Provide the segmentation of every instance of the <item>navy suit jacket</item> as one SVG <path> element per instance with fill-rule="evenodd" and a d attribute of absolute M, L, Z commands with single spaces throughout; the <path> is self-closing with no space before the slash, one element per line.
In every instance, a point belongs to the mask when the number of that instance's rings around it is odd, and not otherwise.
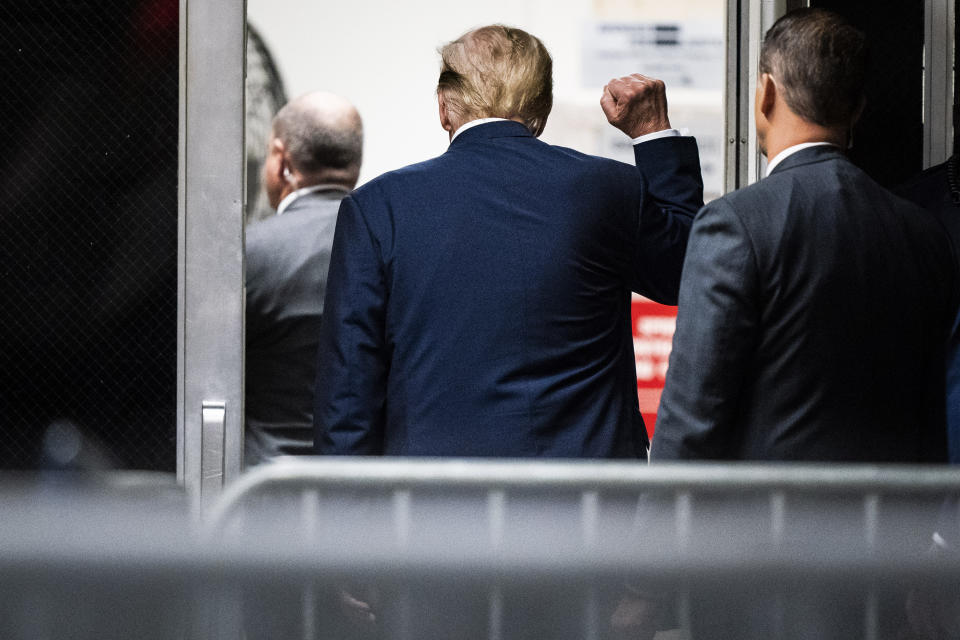
<path fill-rule="evenodd" d="M 651 452 L 651 460 L 708 459 L 896 462 L 944 461 L 945 457 L 944 388 L 944 352 L 956 307 L 956 280 L 952 249 L 936 218 L 879 186 L 834 147 L 818 146 L 789 155 L 767 178 L 706 205 L 694 221 L 682 279 L 676 331 Z"/>
<path fill-rule="evenodd" d="M 314 423 L 318 454 L 460 456 L 637 457 L 645 455 L 647 437 L 638 409 L 630 314 L 630 290 L 674 305 L 691 220 L 703 199 L 697 148 L 693 138 L 660 139 L 637 146 L 637 167 L 545 144 L 516 121 L 481 124 L 461 133 L 442 156 L 383 175 L 360 188 L 342 202 L 335 234 L 320 342 Z"/>

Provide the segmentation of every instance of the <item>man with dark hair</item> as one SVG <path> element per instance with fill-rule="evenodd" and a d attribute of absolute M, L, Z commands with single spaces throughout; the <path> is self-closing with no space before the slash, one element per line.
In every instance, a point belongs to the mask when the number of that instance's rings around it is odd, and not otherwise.
<path fill-rule="evenodd" d="M 651 453 L 652 461 L 707 460 L 898 462 L 938 462 L 946 460 L 943 353 L 957 304 L 957 286 L 952 248 L 934 217 L 880 187 L 843 155 L 864 100 L 865 36 L 832 12 L 806 8 L 784 16 L 768 31 L 761 50 L 755 114 L 760 151 L 770 159 L 766 179 L 707 204 L 695 218 L 682 277 L 676 332 Z M 765 617 L 779 609 L 761 598 L 745 604 L 717 603 L 722 594 L 710 592 L 704 599 L 696 637 L 777 637 L 777 623 L 796 632 L 788 637 L 831 638 L 864 637 L 862 599 L 852 602 L 797 589 L 779 610 L 787 618 Z"/>
<path fill-rule="evenodd" d="M 806 8 L 781 18 L 768 32 L 762 48 L 756 99 L 756 124 L 760 150 L 770 158 L 767 178 L 708 204 L 695 219 L 683 274 L 676 334 L 652 452 L 654 460 L 683 459 L 818 460 L 893 462 L 942 461 L 945 454 L 943 411 L 943 352 L 957 298 L 952 249 L 934 218 L 884 190 L 847 160 L 842 151 L 861 109 L 865 56 L 864 35 L 831 12 Z"/>
<path fill-rule="evenodd" d="M 638 409 L 629 309 L 631 289 L 668 304 L 674 304 L 689 225 L 703 198 L 696 142 L 670 129 L 663 83 L 638 75 L 611 81 L 601 102 L 609 120 L 635 139 L 648 133 L 657 138 L 636 144 L 637 167 L 548 145 L 538 140 L 552 106 L 552 60 L 541 41 L 520 29 L 494 25 L 477 29 L 442 47 L 437 95 L 441 125 L 452 139 L 448 151 L 437 158 L 380 176 L 343 200 L 332 255 L 320 351 L 315 414 L 317 452 L 327 454 L 443 456 L 646 458 L 647 436 Z"/>
<path fill-rule="evenodd" d="M 769 30 L 764 41 L 759 62 L 760 75 L 766 77 L 766 82 L 774 82 L 792 113 L 807 122 L 849 133 L 860 114 L 864 103 L 863 89 L 866 71 L 866 39 L 861 31 L 841 21 L 836 15 L 824 10 L 796 11 L 783 17 Z"/>
<path fill-rule="evenodd" d="M 247 342 L 246 361 L 246 413 L 245 462 L 248 466 L 280 454 L 301 454 L 312 452 L 312 404 L 317 345 L 332 240 L 340 201 L 357 184 L 362 156 L 362 122 L 355 108 L 341 97 L 316 91 L 291 101 L 278 112 L 274 120 L 262 179 L 271 207 L 278 209 L 276 216 L 250 226 L 246 233 Z"/>

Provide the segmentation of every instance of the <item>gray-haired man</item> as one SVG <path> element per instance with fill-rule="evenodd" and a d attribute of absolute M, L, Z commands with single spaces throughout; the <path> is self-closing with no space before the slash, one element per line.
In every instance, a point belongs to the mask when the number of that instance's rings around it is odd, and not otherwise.
<path fill-rule="evenodd" d="M 317 347 L 332 240 L 340 201 L 357 183 L 362 157 L 362 121 L 355 107 L 344 99 L 328 93 L 313 92 L 289 102 L 275 116 L 263 177 L 268 198 L 278 215 L 248 227 L 246 238 L 247 315 L 245 463 L 249 466 L 278 455 L 312 452 L 312 409 Z"/>

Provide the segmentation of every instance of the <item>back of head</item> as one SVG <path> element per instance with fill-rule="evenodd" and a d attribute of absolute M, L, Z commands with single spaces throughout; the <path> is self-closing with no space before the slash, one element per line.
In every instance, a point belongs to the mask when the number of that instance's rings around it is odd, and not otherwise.
<path fill-rule="evenodd" d="M 313 92 L 292 100 L 279 111 L 273 120 L 273 135 L 282 142 L 293 167 L 304 176 L 303 187 L 321 181 L 342 182 L 357 181 L 362 160 L 363 127 L 359 114 L 352 104 L 340 97 L 330 93 Z"/>
<path fill-rule="evenodd" d="M 534 135 L 542 133 L 552 106 L 552 59 L 540 39 L 522 30 L 501 25 L 491 25 L 471 31 L 440 48 L 442 64 L 438 87 L 452 113 L 463 123 L 477 118 L 496 117 L 521 120 Z"/>
<path fill-rule="evenodd" d="M 767 32 L 761 49 L 759 67 L 760 72 L 770 74 L 777 81 L 786 103 L 795 114 L 808 121 L 825 127 L 850 126 L 859 113 L 864 99 L 863 88 L 866 71 L 866 36 L 840 16 L 824 9 L 806 8 L 791 12 L 780 18 Z"/>

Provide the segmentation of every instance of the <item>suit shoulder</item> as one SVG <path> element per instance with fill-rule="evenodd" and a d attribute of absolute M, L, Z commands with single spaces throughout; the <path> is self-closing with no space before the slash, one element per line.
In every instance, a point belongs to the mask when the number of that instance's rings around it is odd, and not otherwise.
<path fill-rule="evenodd" d="M 698 219 L 703 215 L 718 215 L 733 216 L 745 222 L 752 212 L 757 211 L 758 202 L 770 199 L 771 195 L 769 189 L 760 187 L 762 183 L 758 182 L 748 186 L 728 193 L 705 204 L 697 215 Z"/>
<path fill-rule="evenodd" d="M 613 197 L 621 197 L 627 194 L 637 197 L 646 188 L 641 186 L 644 181 L 642 175 L 635 165 L 609 158 L 588 154 L 566 147 L 547 145 L 551 158 L 544 166 L 544 171 L 554 171 L 557 179 L 571 181 L 580 184 L 587 184 L 604 189 Z"/>
<path fill-rule="evenodd" d="M 358 187 L 347 197 L 355 203 L 365 212 L 385 201 L 385 196 L 394 196 L 417 192 L 426 186 L 435 184 L 445 172 L 450 170 L 446 167 L 445 156 L 439 156 L 420 162 L 409 165 L 383 173 Z"/>
<path fill-rule="evenodd" d="M 902 192 L 900 188 L 888 189 L 876 182 L 863 170 L 848 162 L 851 179 L 864 192 L 869 191 L 874 197 L 883 201 L 895 212 L 906 219 L 907 223 L 922 227 L 926 227 L 928 232 L 943 233 L 943 228 L 933 209 L 927 207 L 926 203 L 918 200 L 907 193 Z M 913 185 L 916 190 L 926 190 L 931 196 L 936 195 L 946 196 L 948 192 L 944 188 L 937 189 L 936 180 L 943 180 L 943 186 L 947 184 L 945 172 L 939 167 L 933 167 L 923 173 L 920 180 Z"/>
<path fill-rule="evenodd" d="M 811 184 L 815 184 L 816 178 L 810 175 L 812 165 L 806 165 L 782 172 L 777 172 L 747 186 L 726 194 L 717 200 L 730 207 L 746 226 L 759 225 L 767 225 L 772 219 L 786 217 L 789 211 L 798 207 L 802 207 L 817 199 L 829 197 L 830 188 L 818 189 L 811 189 Z"/>
<path fill-rule="evenodd" d="M 327 220 L 335 217 L 340 205 L 340 200 L 327 199 L 306 203 L 296 203 L 282 215 L 275 215 L 259 221 L 248 226 L 245 232 L 245 238 L 246 246 L 272 245 L 282 241 L 283 237 L 297 236 L 305 230 L 313 228 Z"/>
<path fill-rule="evenodd" d="M 331 240 L 341 200 L 327 199 L 306 203 L 301 203 L 296 209 L 292 207 L 282 215 L 275 215 L 250 225 L 245 231 L 245 247 L 246 269 L 248 280 L 262 270 L 272 268 L 277 262 L 285 260 L 294 260 L 298 254 L 316 250 L 327 245 Z"/>
<path fill-rule="evenodd" d="M 586 167 L 593 167 L 598 170 L 602 170 L 633 174 L 637 171 L 636 166 L 628 163 L 606 157 L 588 154 L 571 148 L 554 145 L 547 145 L 549 149 L 559 157 L 582 164 Z"/>
<path fill-rule="evenodd" d="M 757 198 L 758 194 L 743 193 L 747 188 L 732 192 L 706 203 L 697 213 L 694 219 L 691 234 L 695 229 L 699 233 L 713 234 L 718 229 L 723 229 L 728 233 L 740 234 L 746 239 L 756 253 L 758 243 L 762 243 L 764 234 L 764 217 L 756 214 L 759 206 Z"/>
<path fill-rule="evenodd" d="M 388 190 L 399 183 L 422 178 L 443 170 L 445 163 L 445 154 L 430 159 L 408 165 L 385 172 L 356 188 L 351 194 L 355 199 L 365 197 L 374 192 Z"/>

